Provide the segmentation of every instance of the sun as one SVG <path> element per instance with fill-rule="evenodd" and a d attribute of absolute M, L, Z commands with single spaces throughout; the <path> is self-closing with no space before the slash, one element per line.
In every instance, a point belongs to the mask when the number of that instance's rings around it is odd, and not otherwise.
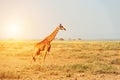
<path fill-rule="evenodd" d="M 5 29 L 6 35 L 7 38 L 16 39 L 20 37 L 21 29 L 19 25 L 17 24 L 9 24 L 11 25 L 7 25 Z"/>

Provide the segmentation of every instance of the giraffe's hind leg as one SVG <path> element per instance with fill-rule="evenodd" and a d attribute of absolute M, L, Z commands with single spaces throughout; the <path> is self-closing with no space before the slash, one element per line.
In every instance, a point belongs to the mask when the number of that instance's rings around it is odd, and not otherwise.
<path fill-rule="evenodd" d="M 40 54 L 40 50 L 39 49 L 35 49 L 33 55 L 33 60 L 36 61 L 36 57 Z"/>

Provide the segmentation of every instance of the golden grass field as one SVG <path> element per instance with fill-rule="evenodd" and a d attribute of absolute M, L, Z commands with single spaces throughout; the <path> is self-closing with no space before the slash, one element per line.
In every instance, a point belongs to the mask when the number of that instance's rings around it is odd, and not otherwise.
<path fill-rule="evenodd" d="M 43 59 L 44 53 L 38 58 L 42 60 L 40 61 L 35 62 L 34 63 L 32 59 L 33 47 L 38 41 L 0 41 L 0 80 L 120 80 L 120 41 L 53 41 L 52 43 L 51 54 L 52 55 L 48 54 L 45 62 L 42 61 Z"/>

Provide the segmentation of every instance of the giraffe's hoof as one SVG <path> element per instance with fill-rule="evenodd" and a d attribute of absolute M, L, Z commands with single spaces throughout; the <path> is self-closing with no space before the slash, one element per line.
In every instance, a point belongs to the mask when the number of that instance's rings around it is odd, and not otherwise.
<path fill-rule="evenodd" d="M 33 57 L 34 62 L 36 62 L 36 59 Z"/>

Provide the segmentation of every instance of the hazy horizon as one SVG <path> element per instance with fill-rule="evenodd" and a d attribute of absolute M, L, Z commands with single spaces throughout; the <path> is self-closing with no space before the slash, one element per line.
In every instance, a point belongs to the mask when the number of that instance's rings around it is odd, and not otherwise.
<path fill-rule="evenodd" d="M 66 31 L 60 31 L 56 37 L 56 38 L 73 39 L 77 39 L 79 38 L 83 40 L 120 40 L 120 1 L 118 0 L 71 0 L 51 0 L 53 1 L 47 0 L 0 0 L 0 40 L 9 39 L 28 39 L 26 40 L 32 39 L 30 40 L 38 39 L 42 39 L 49 35 L 60 23 L 66 28 Z"/>

